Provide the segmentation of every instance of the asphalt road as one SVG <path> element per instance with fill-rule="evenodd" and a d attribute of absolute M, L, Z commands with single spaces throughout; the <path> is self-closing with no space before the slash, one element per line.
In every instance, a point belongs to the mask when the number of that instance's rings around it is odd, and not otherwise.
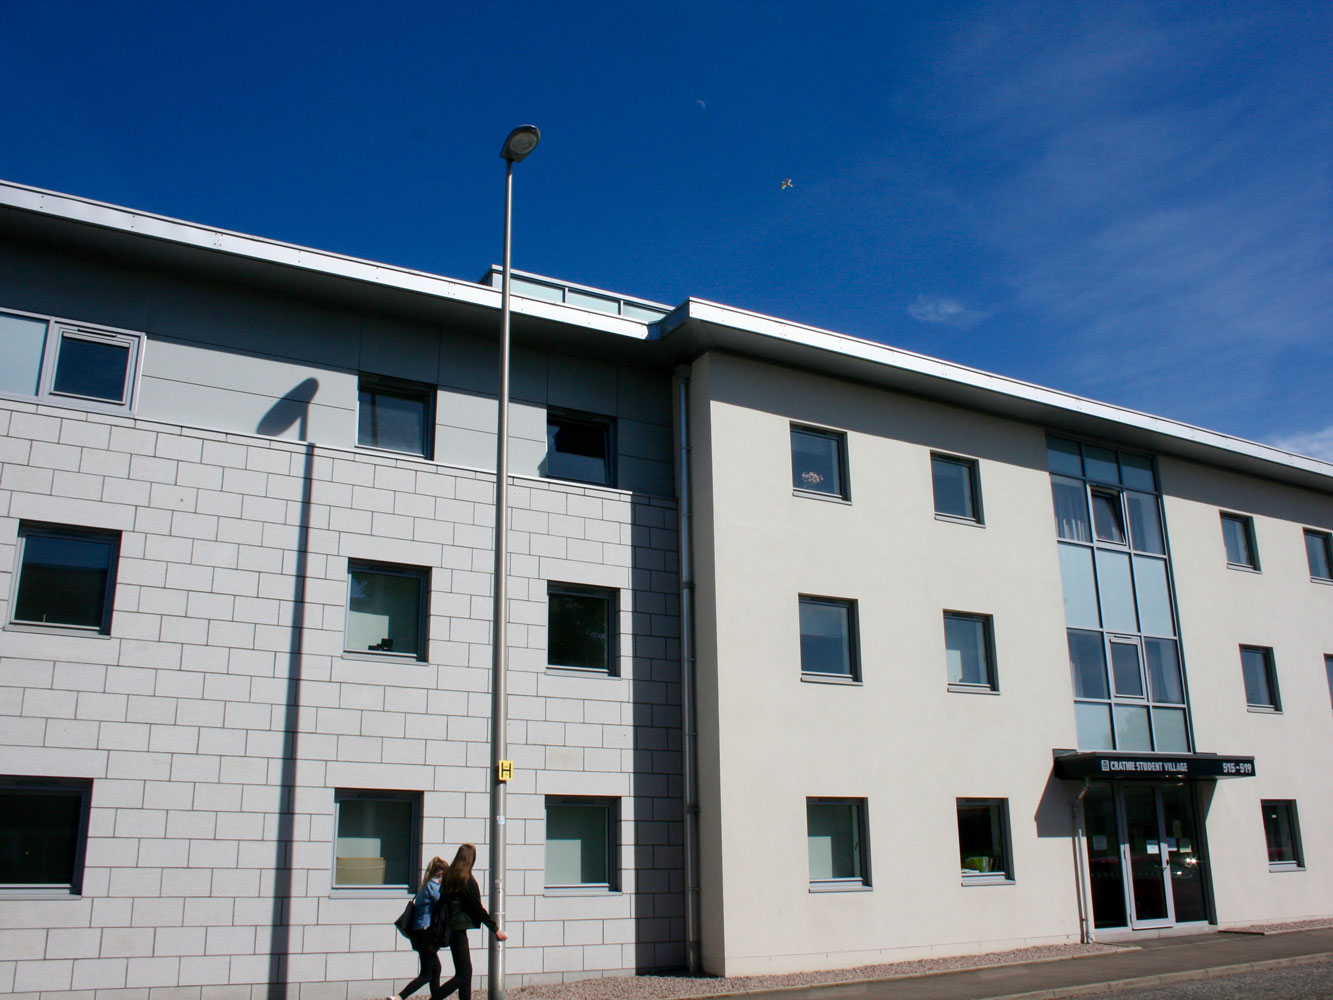
<path fill-rule="evenodd" d="M 1318 963 L 1290 966 L 1276 969 L 1242 973 L 1166 986 L 1160 986 L 1113 993 L 1115 1000 L 1330 1000 L 1333 996 L 1333 960 Z"/>

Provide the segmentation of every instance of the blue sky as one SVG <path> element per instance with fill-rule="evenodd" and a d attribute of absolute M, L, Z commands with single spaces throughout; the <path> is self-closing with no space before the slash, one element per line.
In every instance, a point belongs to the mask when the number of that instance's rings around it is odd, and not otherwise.
<path fill-rule="evenodd" d="M 510 126 L 531 121 L 543 130 L 542 146 L 516 170 L 515 267 L 674 304 L 691 295 L 880 341 L 1333 460 L 1333 6 L 1326 2 L 1234 3 L 574 3 L 239 2 L 214 5 L 0 0 L 0 177 L 180 218 L 472 280 L 499 258 L 504 166 L 497 151 Z"/>

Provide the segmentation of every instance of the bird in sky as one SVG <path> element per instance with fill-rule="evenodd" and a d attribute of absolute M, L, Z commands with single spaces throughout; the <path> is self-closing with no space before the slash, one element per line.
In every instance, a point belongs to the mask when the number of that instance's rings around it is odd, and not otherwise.
<path fill-rule="evenodd" d="M 782 181 L 780 186 L 780 190 L 784 190 L 793 187 L 793 181 L 790 177 Z"/>

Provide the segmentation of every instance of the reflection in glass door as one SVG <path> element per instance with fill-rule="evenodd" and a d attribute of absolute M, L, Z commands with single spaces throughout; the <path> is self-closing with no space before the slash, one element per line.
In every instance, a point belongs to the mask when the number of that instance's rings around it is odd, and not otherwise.
<path fill-rule="evenodd" d="M 1174 910 L 1174 918 L 1177 923 L 1206 921 L 1208 917 L 1205 884 L 1205 862 L 1195 826 L 1195 811 L 1192 793 L 1184 784 L 1160 787 L 1165 837 L 1163 844 L 1170 853 L 1168 862 Z"/>
<path fill-rule="evenodd" d="M 1135 928 L 1166 925 L 1172 922 L 1171 902 L 1166 889 L 1166 871 L 1163 854 L 1164 848 L 1157 796 L 1154 788 L 1145 786 L 1126 786 L 1119 791 L 1123 810 L 1125 838 L 1121 848 L 1123 861 L 1130 874 L 1132 913 L 1130 925 Z"/>

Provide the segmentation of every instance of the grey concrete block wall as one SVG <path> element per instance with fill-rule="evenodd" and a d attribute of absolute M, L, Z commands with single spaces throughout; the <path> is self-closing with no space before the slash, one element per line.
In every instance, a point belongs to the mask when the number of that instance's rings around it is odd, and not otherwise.
<path fill-rule="evenodd" d="M 122 542 L 109 637 L 7 627 L 0 638 L 0 774 L 91 779 L 92 794 L 82 895 L 65 898 L 0 898 L 0 993 L 126 1000 L 154 996 L 258 998 L 277 977 L 301 997 L 346 999 L 390 991 L 415 973 L 415 957 L 391 926 L 403 895 L 331 889 L 334 789 L 396 789 L 420 792 L 424 856 L 474 840 L 485 888 L 493 476 L 427 461 L 17 402 L 0 402 L 0 620 L 8 624 L 19 524 L 38 521 L 118 531 Z M 508 968 L 510 984 L 624 973 L 683 962 L 677 562 L 674 500 L 620 491 L 517 477 L 512 488 L 510 747 L 518 769 L 509 797 Z M 343 654 L 348 559 L 401 563 L 430 568 L 429 647 L 424 663 Z M 561 893 L 544 889 L 544 802 L 547 795 L 596 795 L 619 799 L 619 891 Z M 619 677 L 548 669 L 545 655 L 547 581 L 615 588 L 619 593 Z M 476 933 L 474 962 L 484 977 L 484 940 Z"/>

